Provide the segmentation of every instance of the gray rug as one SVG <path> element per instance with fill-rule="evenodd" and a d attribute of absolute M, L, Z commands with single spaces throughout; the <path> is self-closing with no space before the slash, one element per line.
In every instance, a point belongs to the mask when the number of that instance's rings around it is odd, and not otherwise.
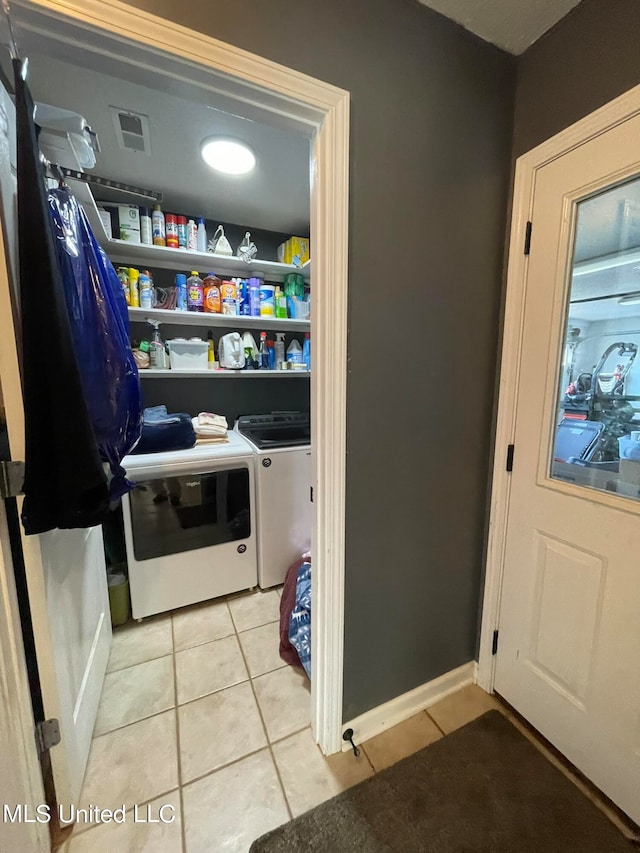
<path fill-rule="evenodd" d="M 475 721 L 386 770 L 258 839 L 250 847 L 250 853 L 342 853 L 348 851 L 363 853 L 515 853 L 630 853 L 635 849 L 585 796 L 497 711 L 491 711 Z"/>

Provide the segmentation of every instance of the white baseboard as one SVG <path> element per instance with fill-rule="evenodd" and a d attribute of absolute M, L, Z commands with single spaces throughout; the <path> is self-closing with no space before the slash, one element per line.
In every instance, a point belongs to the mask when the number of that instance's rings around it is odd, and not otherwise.
<path fill-rule="evenodd" d="M 475 683 L 477 667 L 475 660 L 450 671 L 435 679 L 368 711 L 354 719 L 343 724 L 343 731 L 347 728 L 353 728 L 355 744 L 359 744 L 402 722 L 463 687 Z M 343 751 L 350 749 L 349 743 L 344 742 Z"/>

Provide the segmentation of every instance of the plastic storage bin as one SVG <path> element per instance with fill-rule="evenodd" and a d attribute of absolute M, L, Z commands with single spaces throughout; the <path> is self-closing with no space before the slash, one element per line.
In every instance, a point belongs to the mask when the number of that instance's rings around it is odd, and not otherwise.
<path fill-rule="evenodd" d="M 208 367 L 208 345 L 207 341 L 194 339 L 190 340 L 182 339 L 174 339 L 167 342 L 170 355 L 170 366 L 172 370 L 193 371 L 200 370 L 207 371 Z"/>

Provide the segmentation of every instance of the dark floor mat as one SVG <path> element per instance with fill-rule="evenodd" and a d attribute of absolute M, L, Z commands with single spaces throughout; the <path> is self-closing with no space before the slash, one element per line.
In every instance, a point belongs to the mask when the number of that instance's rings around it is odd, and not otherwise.
<path fill-rule="evenodd" d="M 630 853 L 634 849 L 604 815 L 498 711 L 490 711 L 479 719 L 364 782 L 261 837 L 250 847 L 250 853 L 339 853 L 350 851 L 365 853 Z"/>

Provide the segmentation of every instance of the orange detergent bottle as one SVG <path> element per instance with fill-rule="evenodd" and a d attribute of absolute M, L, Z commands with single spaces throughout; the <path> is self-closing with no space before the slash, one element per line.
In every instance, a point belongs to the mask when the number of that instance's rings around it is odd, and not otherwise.
<path fill-rule="evenodd" d="M 203 283 L 204 291 L 204 309 L 205 313 L 216 313 L 218 314 L 222 312 L 221 291 L 221 281 L 214 273 L 210 272 L 205 278 Z"/>

